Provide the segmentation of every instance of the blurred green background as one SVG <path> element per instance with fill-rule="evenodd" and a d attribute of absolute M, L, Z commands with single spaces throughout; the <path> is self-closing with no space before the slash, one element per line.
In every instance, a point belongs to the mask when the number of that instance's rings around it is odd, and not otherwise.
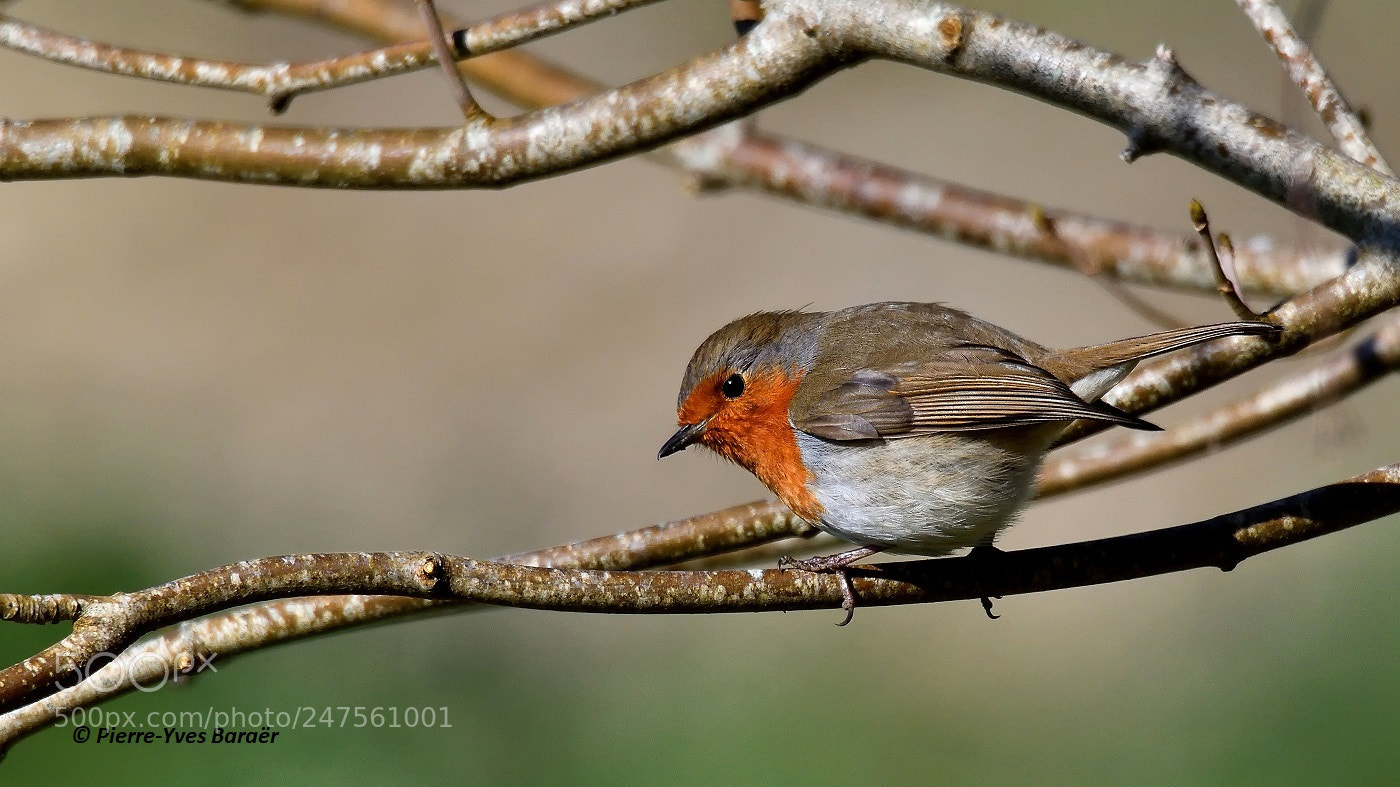
<path fill-rule="evenodd" d="M 1077 275 L 741 192 L 696 198 L 672 172 L 643 161 L 625 161 L 497 193 L 341 193 L 149 179 L 6 184 L 0 192 L 0 529 L 0 591 L 128 591 L 241 558 L 306 551 L 420 549 L 486 556 L 578 540 L 757 499 L 764 491 L 747 473 L 695 450 L 659 463 L 654 452 L 672 429 L 676 388 L 690 352 L 710 330 L 747 311 L 900 299 L 946 301 L 1051 345 L 1089 344 L 1152 328 Z M 219 662 L 217 674 L 101 707 L 126 712 L 373 706 L 448 708 L 451 729 L 287 729 L 273 746 L 75 745 L 70 728 L 50 729 L 13 748 L 2 779 L 249 782 L 390 780 L 644 782 L 1299 782 L 1375 780 L 1399 771 L 1400 537 L 1394 517 L 1248 561 L 1230 574 L 1206 571 L 1000 601 L 994 624 L 975 602 L 863 611 L 843 630 L 836 612 L 683 617 L 591 616 L 500 609 L 355 631 Z M 765 128 L 1051 205 L 1187 232 L 1186 200 L 1202 198 L 1219 230 L 1317 245 L 1338 242 L 1246 192 L 1162 155 L 1124 166 L 1118 132 L 1004 91 L 877 62 L 837 75 L 760 117 Z M 1189 466 L 1032 508 L 1001 543 L 1016 548 L 1168 526 L 1257 503 L 1392 462 L 1400 430 L 1393 382 L 1383 382 L 1342 405 Z M 981 6 L 1141 59 L 1164 41 L 1206 86 L 1276 117 L 1285 93 L 1276 60 L 1231 3 L 1013 2 Z M 305 60 L 362 49 L 364 42 L 301 23 L 232 12 L 215 3 L 17 2 L 6 11 L 55 28 L 125 45 L 252 61 Z M 267 122 L 259 98 L 101 76 L 0 52 L 0 112 L 11 119 L 146 112 Z M 723 45 L 731 35 L 722 3 L 674 0 L 530 47 L 604 81 L 619 84 Z M 1391 74 L 1393 3 L 1333 2 L 1318 49 L 1354 103 L 1371 108 L 1381 149 L 1400 151 L 1400 103 Z M 297 99 L 286 123 L 447 126 L 456 113 L 438 74 L 428 73 Z M 0 655 L 11 664 L 59 637 L 64 629 L 0 625 Z M 1307 362 L 1295 360 L 1158 414 L 1164 426 Z M 1217 299 L 1148 291 L 1155 303 L 1197 322 L 1229 317 Z M 471 19 L 512 7 L 496 2 L 441 4 Z"/>

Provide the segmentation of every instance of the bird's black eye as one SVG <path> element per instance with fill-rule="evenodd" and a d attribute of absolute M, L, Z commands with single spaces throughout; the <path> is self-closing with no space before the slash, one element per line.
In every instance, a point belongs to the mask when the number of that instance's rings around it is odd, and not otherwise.
<path fill-rule="evenodd" d="M 741 374 L 735 373 L 726 378 L 721 385 L 721 392 L 726 398 L 731 399 L 737 398 L 743 394 L 745 387 L 745 379 Z"/>

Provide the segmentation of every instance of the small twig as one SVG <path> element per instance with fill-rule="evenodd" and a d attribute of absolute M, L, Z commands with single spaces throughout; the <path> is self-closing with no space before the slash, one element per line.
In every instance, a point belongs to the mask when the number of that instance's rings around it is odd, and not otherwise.
<path fill-rule="evenodd" d="M 1387 175 L 1395 175 L 1369 137 L 1364 125 L 1348 104 L 1302 37 L 1295 30 L 1285 15 L 1272 0 L 1236 0 L 1239 6 L 1282 61 L 1289 75 L 1334 137 L 1343 153 L 1361 163 Z"/>
<path fill-rule="evenodd" d="M 489 120 L 490 116 L 480 107 L 473 97 L 462 74 L 456 66 L 456 60 L 449 44 L 449 40 L 439 17 L 433 0 L 415 0 L 428 33 L 427 37 L 432 46 L 436 58 L 458 105 L 467 121 Z"/>
<path fill-rule="evenodd" d="M 1241 299 L 1236 289 L 1235 282 L 1227 272 L 1212 234 L 1208 217 L 1204 208 L 1198 200 L 1193 199 L 1190 203 L 1190 214 L 1195 229 L 1205 246 L 1216 277 L 1217 289 L 1240 319 L 1247 320 L 1265 320 L 1265 316 L 1255 312 Z M 1219 245 L 1229 252 L 1234 250 L 1226 235 L 1221 234 Z"/>

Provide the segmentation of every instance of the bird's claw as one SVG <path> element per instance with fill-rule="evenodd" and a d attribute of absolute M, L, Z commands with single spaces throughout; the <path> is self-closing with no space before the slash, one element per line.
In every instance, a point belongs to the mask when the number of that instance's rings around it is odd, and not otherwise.
<path fill-rule="evenodd" d="M 993 613 L 993 606 L 992 597 L 982 596 L 980 600 L 985 613 L 989 619 L 994 620 L 998 619 L 1002 616 Z M 1001 596 L 997 596 L 993 598 L 1001 599 Z"/>
<path fill-rule="evenodd" d="M 1003 551 L 991 544 L 987 543 L 973 547 L 967 557 L 980 561 L 993 561 L 1003 555 Z M 983 609 L 989 619 L 994 620 L 998 619 L 1002 616 L 993 613 L 993 607 L 992 598 L 1000 600 L 1001 596 L 984 596 L 979 598 Z"/>
<path fill-rule="evenodd" d="M 879 549 L 867 547 L 863 547 L 835 554 L 799 560 L 789 556 L 784 556 L 778 559 L 778 568 L 783 571 L 789 568 L 814 573 L 832 574 L 837 578 L 842 596 L 841 608 L 846 611 L 846 616 L 837 626 L 845 626 L 852 620 L 856 604 L 856 599 L 852 583 L 847 568 L 856 561 L 877 553 Z"/>

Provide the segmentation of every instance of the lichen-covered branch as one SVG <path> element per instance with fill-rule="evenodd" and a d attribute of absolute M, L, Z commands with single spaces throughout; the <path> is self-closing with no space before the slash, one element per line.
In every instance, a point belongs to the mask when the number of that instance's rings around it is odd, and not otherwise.
<path fill-rule="evenodd" d="M 967 243 L 1063 264 L 1067 256 L 1093 263 L 1107 275 L 1126 280 L 1197 288 L 1209 282 L 1198 245 L 1174 235 L 1052 210 L 1062 243 L 1053 243 L 1025 220 L 1028 204 L 771 137 L 754 138 L 724 130 L 679 141 L 665 159 L 686 169 L 708 186 L 741 185 L 898 224 Z M 448 187 L 426 148 L 385 156 L 406 145 L 450 146 L 447 130 L 424 139 L 385 130 L 382 136 L 293 134 L 288 152 L 284 135 L 264 129 L 212 151 L 208 146 L 236 130 L 215 124 L 183 126 L 164 136 L 145 119 L 113 119 L 104 125 L 73 124 L 65 130 L 82 138 L 26 143 L 42 167 L 83 158 L 113 174 L 147 171 L 130 141 L 149 148 L 197 136 L 202 145 L 155 156 L 171 174 L 280 182 L 371 187 Z M 233 89 L 250 89 L 282 101 L 301 90 L 344 83 L 352 74 L 367 79 L 431 62 L 420 21 L 402 5 L 370 1 L 348 4 L 309 0 L 248 0 L 245 7 L 307 16 L 384 40 L 416 39 L 415 43 L 320 63 L 260 66 L 203 61 L 104 48 L 9 21 L 0 26 L 6 41 L 61 60 Z M 542 107 L 579 100 L 603 90 L 599 85 L 519 52 L 499 52 L 462 63 L 462 69 L 492 90 L 526 106 Z M 1342 271 L 1347 257 L 1342 251 L 1305 255 L 1262 239 L 1244 246 L 1238 262 L 1242 287 L 1282 295 L 1300 291 Z M 507 46 L 596 17 L 606 8 L 632 3 L 548 4 L 463 28 L 472 54 Z M 247 169 L 214 160 L 243 145 L 236 158 L 256 162 L 277 148 L 280 139 L 284 166 Z M 378 162 L 374 168 L 401 167 L 406 157 L 413 172 L 380 177 L 354 172 L 365 157 Z M 497 179 L 534 176 L 488 172 L 464 185 L 489 185 Z M 125 148 L 127 161 L 118 162 L 106 153 Z M 40 136 L 62 136 L 64 130 L 48 126 Z"/>
<path fill-rule="evenodd" d="M 1094 271 L 1118 280 L 1205 290 L 1215 288 L 1209 258 L 1198 238 L 1085 215 L 1066 210 L 1043 208 L 1030 202 L 915 173 L 805 143 L 731 126 L 672 144 L 675 157 L 709 189 L 741 186 L 931 234 L 951 241 L 1076 269 L 1087 263 Z M 1349 254 L 1335 251 L 1306 253 L 1261 239 L 1241 245 L 1235 257 L 1236 271 L 1244 287 L 1256 292 L 1285 296 L 1304 291 L 1345 271 Z M 1035 218 L 1036 209 L 1049 219 L 1053 232 Z"/>
<path fill-rule="evenodd" d="M 1296 31 L 1280 8 L 1271 0 L 1237 0 L 1237 4 L 1279 57 L 1293 82 L 1299 88 L 1338 143 L 1343 153 L 1363 164 L 1387 175 L 1395 175 L 1369 137 L 1364 126 L 1320 64 L 1305 40 Z"/>
<path fill-rule="evenodd" d="M 763 23 L 724 50 L 635 83 L 559 107 L 456 129 L 393 130 L 262 127 L 139 116 L 0 123 L 0 177 L 11 179 L 149 174 L 343 188 L 446 188 L 497 187 L 546 176 L 650 148 L 737 117 L 795 93 L 825 75 L 869 57 L 886 58 L 1019 91 L 1108 123 L 1128 133 L 1135 156 L 1165 149 L 1287 206 L 1306 193 L 1309 210 L 1321 223 L 1353 239 L 1395 237 L 1400 184 L 1199 86 L 1164 48 L 1148 63 L 1132 62 L 1032 26 L 954 6 L 909 0 L 834 3 L 815 0 L 770 0 Z"/>
<path fill-rule="evenodd" d="M 1269 316 L 1255 312 L 1243 301 L 1237 290 L 1234 279 L 1226 270 L 1220 251 L 1233 260 L 1233 246 L 1228 236 L 1222 233 L 1217 240 L 1212 233 L 1207 213 L 1199 201 L 1193 199 L 1190 203 L 1190 214 L 1196 231 L 1206 252 L 1216 279 L 1217 289 L 1239 319 L 1248 321 L 1257 320 L 1268 320 Z"/>
<path fill-rule="evenodd" d="M 129 642 L 140 633 L 205 612 L 280 595 L 395 592 L 418 597 L 567 611 L 625 613 L 711 613 L 836 608 L 843 598 L 837 577 L 801 571 L 605 571 L 533 567 L 424 553 L 342 553 L 280 557 L 242 562 L 89 605 L 83 614 Z M 1004 553 L 991 563 L 986 558 L 952 558 L 858 567 L 850 571 L 862 607 L 918 603 L 1010 595 L 1097 584 L 1204 567 L 1231 568 L 1251 556 L 1400 511 L 1400 464 L 1264 505 L 1174 528 L 1069 545 Z M 53 698 L 0 716 L 0 746 L 6 746 L 56 717 Z M 81 685 L 64 691 L 80 693 Z"/>
<path fill-rule="evenodd" d="M 286 126 L 256 126 L 144 116 L 37 121 L 0 121 L 0 179 L 159 174 L 209 179 L 335 188 L 455 188 L 504 186 L 585 166 L 651 147 L 742 115 L 803 88 L 831 66 L 822 45 L 791 23 L 767 25 L 721 52 L 605 94 L 511 118 L 478 118 L 461 127 L 437 129 L 333 129 Z"/>
<path fill-rule="evenodd" d="M 540 551 L 506 556 L 498 560 L 525 565 L 615 570 L 648 568 L 741 549 L 779 539 L 810 534 L 814 529 L 778 502 L 763 502 L 743 505 L 687 519 Z M 276 601 L 233 614 L 237 619 L 203 621 L 174 635 L 199 641 L 218 639 L 218 653 L 226 654 L 391 617 L 425 611 L 436 602 L 392 596 L 368 597 L 337 597 Z M 12 708 L 52 691 L 57 682 L 83 667 L 97 653 L 120 653 L 129 642 L 109 630 L 113 627 L 88 624 L 52 647 L 19 664 L 0 671 L 0 708 Z M 29 623 L 73 618 L 90 603 L 111 600 L 98 596 L 28 596 L 0 593 L 0 607 L 6 619 Z M 120 681 L 110 685 L 102 683 L 99 697 L 126 688 Z M 132 619 L 120 619 L 119 625 L 130 626 Z"/>
<path fill-rule="evenodd" d="M 1054 244 L 1026 220 L 1032 204 L 1020 199 L 993 194 L 789 139 L 731 126 L 678 140 L 653 159 L 684 169 L 703 188 L 748 187 L 777 196 L 888 222 L 962 243 L 1065 265 L 1069 258 L 1093 261 L 1117 279 L 1197 289 L 1212 288 L 1211 273 L 1195 238 L 1051 208 L 1044 210 L 1055 222 L 1061 243 Z M 605 87 L 530 54 L 504 51 L 460 63 L 462 71 L 491 91 L 521 106 L 539 108 L 572 101 L 603 91 Z M 1263 237 L 1239 245 L 1236 269 L 1245 290 L 1282 296 L 1299 293 L 1343 272 L 1351 257 L 1350 251 L 1304 251 Z M 347 4 L 325 0 L 244 0 L 244 5 L 260 10 L 300 16 L 386 42 L 411 39 L 420 34 L 418 21 L 399 4 L 378 0 Z M 890 198 L 892 193 L 908 195 L 902 204 Z"/>

